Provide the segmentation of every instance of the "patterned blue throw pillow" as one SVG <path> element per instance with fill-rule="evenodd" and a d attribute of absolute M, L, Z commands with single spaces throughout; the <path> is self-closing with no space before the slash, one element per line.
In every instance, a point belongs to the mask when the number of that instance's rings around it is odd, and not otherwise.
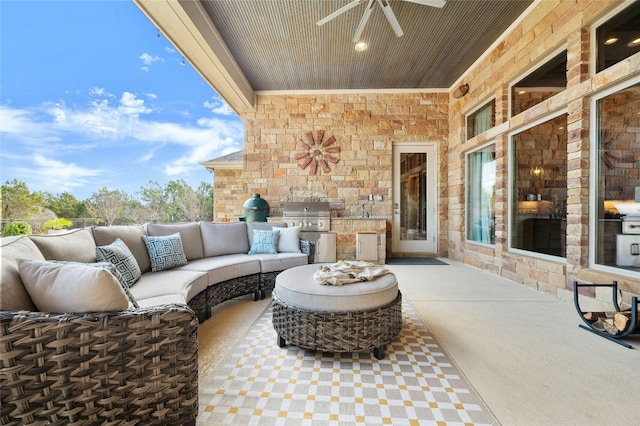
<path fill-rule="evenodd" d="M 251 248 L 248 254 L 273 254 L 277 253 L 277 247 L 279 235 L 279 231 L 274 231 L 254 229 L 252 241 Z"/>
<path fill-rule="evenodd" d="M 152 271 L 156 272 L 173 268 L 179 266 L 187 264 L 187 259 L 184 250 L 180 234 L 179 232 L 168 236 L 142 236 L 148 252 L 151 264 Z"/>
<path fill-rule="evenodd" d="M 122 276 L 128 286 L 132 285 L 141 277 L 141 271 L 135 258 L 127 246 L 121 239 L 117 238 L 114 242 L 108 245 L 96 247 L 96 258 L 98 262 L 111 262 Z"/>

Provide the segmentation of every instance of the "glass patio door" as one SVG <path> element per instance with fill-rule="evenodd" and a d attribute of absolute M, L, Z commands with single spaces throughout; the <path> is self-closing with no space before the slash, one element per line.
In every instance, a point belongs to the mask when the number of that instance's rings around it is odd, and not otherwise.
<path fill-rule="evenodd" d="M 437 173 L 436 150 L 435 144 L 419 143 L 396 143 L 393 150 L 394 162 L 394 175 L 393 242 L 393 253 L 437 253 L 437 214 L 436 181 Z"/>

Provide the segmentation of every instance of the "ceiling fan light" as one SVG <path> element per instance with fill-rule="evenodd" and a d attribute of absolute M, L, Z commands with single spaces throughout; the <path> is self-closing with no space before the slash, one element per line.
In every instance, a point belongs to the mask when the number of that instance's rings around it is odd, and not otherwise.
<path fill-rule="evenodd" d="M 362 41 L 361 41 L 355 44 L 355 50 L 359 52 L 363 52 L 363 51 L 367 50 L 368 46 L 366 42 Z"/>

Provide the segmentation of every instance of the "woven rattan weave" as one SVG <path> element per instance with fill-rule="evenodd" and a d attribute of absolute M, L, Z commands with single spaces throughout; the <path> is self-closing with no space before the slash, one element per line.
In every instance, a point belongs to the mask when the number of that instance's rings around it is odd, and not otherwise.
<path fill-rule="evenodd" d="M 279 337 L 290 344 L 323 352 L 361 352 L 373 349 L 382 350 L 380 357 L 384 356 L 384 346 L 398 336 L 402 327 L 401 294 L 398 290 L 398 296 L 393 302 L 381 307 L 364 311 L 336 312 L 321 312 L 305 310 L 283 303 L 277 296 L 276 292 L 272 293 L 273 315 L 273 326 Z"/>
<path fill-rule="evenodd" d="M 173 425 L 194 424 L 198 410 L 198 359 L 197 320 L 193 310 L 181 305 L 165 305 L 160 307 L 117 312 L 74 314 L 51 314 L 35 312 L 14 312 L 0 311 L 0 423 L 10 425 L 40 424 L 67 425 L 121 424 L 134 425 Z"/>

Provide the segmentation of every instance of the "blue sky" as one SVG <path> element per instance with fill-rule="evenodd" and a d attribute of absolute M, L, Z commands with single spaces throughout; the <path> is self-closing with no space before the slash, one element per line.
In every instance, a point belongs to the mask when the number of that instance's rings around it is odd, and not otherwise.
<path fill-rule="evenodd" d="M 48 191 L 55 194 L 68 191 L 82 201 L 101 188 L 118 189 L 132 195 L 151 180 L 163 185 L 170 180 L 183 179 L 195 189 L 202 182 L 213 183 L 212 175 L 198 163 L 242 149 L 244 126 L 239 118 L 162 35 L 158 39 L 156 28 L 130 0 L 91 1 L 32 1 L 0 0 L 0 176 L 3 182 L 16 179 L 26 182 L 31 191 Z"/>

